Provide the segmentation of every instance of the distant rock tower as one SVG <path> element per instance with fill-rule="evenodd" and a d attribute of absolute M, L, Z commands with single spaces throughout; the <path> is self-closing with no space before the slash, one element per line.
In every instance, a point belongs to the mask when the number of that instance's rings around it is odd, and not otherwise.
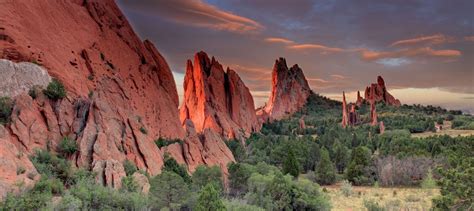
<path fill-rule="evenodd" d="M 377 117 L 375 102 L 373 100 L 371 101 L 370 102 L 370 111 L 371 121 L 371 125 L 374 126 L 378 124 Z"/>
<path fill-rule="evenodd" d="M 349 118 L 348 120 L 347 107 L 345 95 L 345 92 L 343 92 L 343 96 L 342 111 L 342 127 L 345 128 L 348 124 Z"/>

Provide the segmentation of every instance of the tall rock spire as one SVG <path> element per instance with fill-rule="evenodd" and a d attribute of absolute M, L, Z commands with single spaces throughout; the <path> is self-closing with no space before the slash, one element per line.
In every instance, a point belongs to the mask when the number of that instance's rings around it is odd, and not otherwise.
<path fill-rule="evenodd" d="M 401 104 L 399 100 L 394 97 L 387 91 L 384 80 L 381 76 L 377 76 L 377 83 L 373 83 L 369 86 L 366 87 L 365 92 L 365 100 L 370 101 L 380 102 L 381 101 L 387 104 L 387 105 L 400 106 Z"/>
<path fill-rule="evenodd" d="M 257 111 L 258 114 L 261 119 L 268 120 L 280 119 L 292 114 L 305 105 L 308 97 L 311 93 L 311 90 L 302 70 L 297 64 L 294 65 L 290 68 L 288 68 L 285 58 L 280 58 L 275 61 L 272 74 L 272 91 L 267 104 L 262 108 Z"/>
<path fill-rule="evenodd" d="M 370 101 L 370 111 L 371 121 L 371 125 L 374 126 L 378 124 L 377 117 L 375 102 L 374 101 Z"/>
<path fill-rule="evenodd" d="M 189 118 L 193 123 L 197 132 L 201 132 L 208 128 L 227 138 L 237 138 L 241 139 L 249 136 L 251 132 L 258 131 L 260 128 L 255 112 L 254 102 L 249 90 L 245 85 L 236 72 L 228 68 L 225 73 L 222 66 L 213 56 L 211 60 L 206 53 L 202 51 L 195 54 L 194 60 L 194 64 L 188 59 L 184 85 L 184 99 L 180 109 L 180 118 L 183 123 Z"/>
<path fill-rule="evenodd" d="M 343 96 L 342 109 L 342 123 L 341 123 L 343 128 L 345 128 L 348 124 L 349 122 L 347 110 L 347 105 L 346 101 L 345 92 L 343 92 Z"/>

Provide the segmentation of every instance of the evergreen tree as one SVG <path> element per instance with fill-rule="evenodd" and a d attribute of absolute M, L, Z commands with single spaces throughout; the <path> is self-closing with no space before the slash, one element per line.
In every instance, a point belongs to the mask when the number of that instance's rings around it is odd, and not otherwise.
<path fill-rule="evenodd" d="M 283 173 L 285 174 L 289 174 L 296 178 L 297 178 L 300 172 L 300 166 L 298 161 L 293 150 L 293 149 L 290 148 L 288 152 L 287 156 L 283 163 Z"/>
<path fill-rule="evenodd" d="M 154 207 L 160 209 L 165 207 L 173 209 L 178 209 L 184 203 L 190 192 L 188 187 L 183 178 L 173 172 L 169 171 L 164 171 L 160 174 L 151 179 L 150 184 L 150 194 Z"/>
<path fill-rule="evenodd" d="M 371 162 L 371 154 L 370 150 L 366 147 L 362 146 L 359 146 L 353 150 L 353 152 L 351 156 L 351 161 L 347 169 L 347 178 L 348 180 L 356 185 L 366 184 L 370 184 L 372 182 L 371 179 L 371 172 L 368 172 L 368 168 Z"/>
<path fill-rule="evenodd" d="M 334 164 L 331 161 L 329 157 L 329 153 L 326 148 L 323 147 L 321 150 L 321 158 L 316 168 L 316 179 L 318 183 L 325 185 L 333 184 L 335 182 L 336 176 Z"/>
<path fill-rule="evenodd" d="M 226 210 L 226 209 L 220 197 L 220 193 L 219 192 L 214 186 L 212 183 L 209 183 L 200 191 L 196 207 L 195 208 L 196 211 L 222 211 Z"/>
<path fill-rule="evenodd" d="M 334 149 L 334 160 L 336 168 L 338 172 L 339 173 L 343 173 L 348 163 L 349 159 L 349 151 L 346 146 L 343 146 L 340 142 L 336 142 Z"/>
<path fill-rule="evenodd" d="M 186 168 L 183 166 L 178 164 L 175 159 L 166 154 L 165 155 L 165 159 L 164 166 L 163 170 L 173 172 L 181 176 L 186 183 L 191 183 L 191 178 L 187 172 Z"/>

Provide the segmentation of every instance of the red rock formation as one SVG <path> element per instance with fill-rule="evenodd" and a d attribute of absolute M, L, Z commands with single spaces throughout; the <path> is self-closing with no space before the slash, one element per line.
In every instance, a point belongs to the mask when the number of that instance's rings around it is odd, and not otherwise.
<path fill-rule="evenodd" d="M 260 121 L 275 120 L 281 119 L 295 112 L 305 105 L 308 97 L 311 93 L 311 90 L 301 68 L 296 64 L 289 69 L 284 58 L 280 58 L 275 61 L 272 74 L 272 92 L 268 102 L 265 106 L 257 111 Z"/>
<path fill-rule="evenodd" d="M 9 147 L 0 147 L 0 189 L 0 198 L 18 182 L 33 182 L 35 178 L 27 178 L 24 174 L 16 175 L 17 168 L 23 166 L 31 176 L 36 172 L 28 158 L 36 148 L 50 148 L 55 149 L 62 137 L 67 136 L 78 143 L 79 149 L 71 158 L 74 165 L 97 171 L 99 182 L 117 188 L 124 174 L 122 163 L 127 159 L 135 163 L 140 169 L 148 171 L 152 175 L 159 174 L 163 165 L 163 154 L 152 141 L 157 137 L 184 138 L 185 134 L 178 117 L 178 96 L 172 74 L 167 64 L 150 41 L 143 42 L 138 38 L 113 0 L 61 1 L 33 1 L 17 0 L 1 5 L 0 15 L 0 58 L 18 62 L 34 62 L 40 64 L 47 70 L 49 75 L 58 79 L 64 84 L 68 92 L 68 97 L 57 101 L 49 100 L 40 92 L 37 98 L 33 99 L 25 93 L 16 96 L 12 122 L 1 132 L 0 145 Z M 186 163 L 193 168 L 199 164 L 224 166 L 228 161 L 233 159 L 232 155 L 225 145 L 207 132 L 200 138 L 191 138 L 185 139 L 183 154 Z M 232 111 L 250 102 L 232 96 Z M 240 89 L 239 81 L 229 84 L 229 89 Z M 232 113 L 251 119 L 243 113 Z M 18 155 L 25 155 L 20 158 L 13 158 Z M 229 78 L 234 77 L 231 72 Z"/>
<path fill-rule="evenodd" d="M 378 121 L 377 120 L 377 116 L 375 103 L 373 101 L 369 101 L 371 102 L 370 105 L 370 109 L 371 125 L 373 126 L 377 125 Z"/>
<path fill-rule="evenodd" d="M 351 108 L 349 112 L 349 125 L 353 126 L 359 123 L 360 119 L 359 115 L 356 110 L 356 106 L 355 104 L 351 104 Z"/>
<path fill-rule="evenodd" d="M 202 132 L 206 129 L 209 128 L 227 138 L 237 138 L 241 139 L 249 136 L 251 132 L 257 131 L 261 128 L 257 121 L 255 111 L 254 102 L 249 90 L 245 85 L 236 72 L 228 68 L 225 73 L 222 66 L 214 57 L 210 60 L 206 53 L 201 51 L 195 54 L 194 64 L 188 59 L 186 73 L 184 81 L 184 96 L 183 103 L 180 109 L 180 118 L 183 123 L 188 119 L 192 120 L 198 133 Z"/>
<path fill-rule="evenodd" d="M 343 96 L 342 111 L 342 123 L 341 123 L 343 128 L 344 128 L 349 124 L 349 120 L 347 112 L 347 105 L 346 101 L 345 92 L 343 92 Z"/>
<path fill-rule="evenodd" d="M 389 105 L 400 106 L 401 104 L 399 100 L 395 98 L 387 91 L 384 80 L 381 76 L 377 76 L 377 83 L 372 83 L 370 86 L 366 87 L 365 94 L 365 100 L 370 101 L 379 102 L 381 101 Z"/>
<path fill-rule="evenodd" d="M 361 106 L 363 104 L 364 100 L 361 96 L 360 93 L 360 91 L 357 91 L 357 97 L 356 104 L 357 106 Z"/>
<path fill-rule="evenodd" d="M 299 120 L 299 128 L 301 129 L 305 129 L 306 127 L 304 119 L 305 116 L 303 115 Z"/>
<path fill-rule="evenodd" d="M 381 122 L 380 120 L 379 125 L 380 134 L 384 134 L 385 130 L 384 122 L 382 120 Z"/>

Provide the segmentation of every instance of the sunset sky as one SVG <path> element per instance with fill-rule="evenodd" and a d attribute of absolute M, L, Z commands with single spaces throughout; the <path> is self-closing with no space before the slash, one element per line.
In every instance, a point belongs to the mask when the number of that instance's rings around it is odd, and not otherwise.
<path fill-rule="evenodd" d="M 257 106 L 263 105 L 269 96 L 272 65 L 278 57 L 285 57 L 289 66 L 297 63 L 302 68 L 313 90 L 318 93 L 340 100 L 342 91 L 347 91 L 349 100 L 355 100 L 355 92 L 376 81 L 377 75 L 382 75 L 392 94 L 404 103 L 411 104 L 415 103 L 438 105 L 452 109 L 460 109 L 474 114 L 474 0 L 417 0 L 371 0 L 346 1 L 338 0 L 285 0 L 125 0 L 118 0 L 119 5 L 136 31 L 142 38 L 152 40 L 168 62 L 174 73 L 180 96 L 182 92 L 182 84 L 186 60 L 193 57 L 195 52 L 202 50 L 215 57 L 226 67 L 236 70 L 252 92 Z"/>

